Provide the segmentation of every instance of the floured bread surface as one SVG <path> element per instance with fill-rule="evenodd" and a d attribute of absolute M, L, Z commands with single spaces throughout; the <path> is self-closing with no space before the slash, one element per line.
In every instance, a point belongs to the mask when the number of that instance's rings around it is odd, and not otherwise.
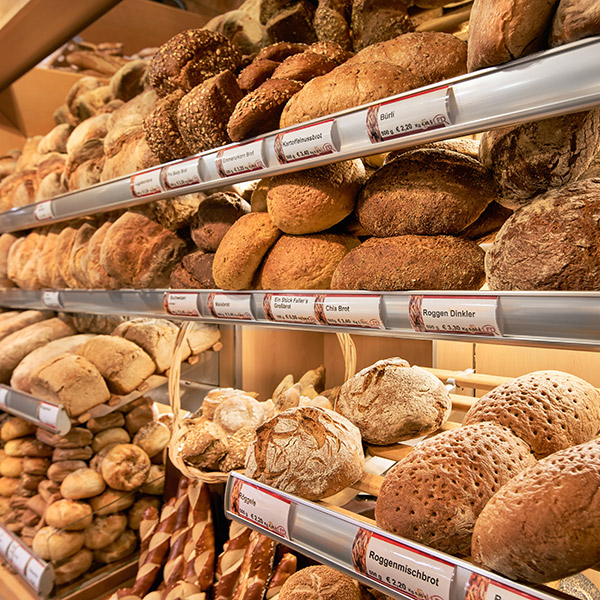
<path fill-rule="evenodd" d="M 363 472 L 364 458 L 359 430 L 343 416 L 333 411 L 316 407 L 302 407 L 287 410 L 277 415 L 258 428 L 256 441 L 249 447 L 246 457 L 246 474 L 250 477 L 281 490 L 312 500 L 323 498 L 334 494 L 358 480 Z"/>
<path fill-rule="evenodd" d="M 477 517 L 492 495 L 514 476 L 536 462 L 528 445 L 517 437 L 507 428 L 489 423 L 480 423 L 445 432 L 419 444 L 409 455 L 395 465 L 386 476 L 376 504 L 375 515 L 377 525 L 390 532 L 425 544 L 433 548 L 453 554 L 469 554 L 473 528 Z"/>
<path fill-rule="evenodd" d="M 360 600 L 361 594 L 357 585 L 350 577 L 328 566 L 318 565 L 308 567 L 293 574 L 284 584 L 279 595 L 280 600 L 335 600 L 339 599 L 350 600 Z"/>
<path fill-rule="evenodd" d="M 594 387 L 582 379 L 564 372 L 548 370 L 533 372 L 510 381 L 495 388 L 479 399 L 466 415 L 464 421 L 465 425 L 488 421 L 507 426 L 517 435 L 530 445 L 537 458 L 542 458 L 554 452 L 588 441 L 597 436 L 600 429 L 600 395 Z"/>
<path fill-rule="evenodd" d="M 489 502 L 478 518 L 473 534 L 472 555 L 475 561 L 510 578 L 540 583 L 561 579 L 579 572 L 597 563 L 600 540 L 600 439 L 555 453 L 524 471 L 503 487 Z"/>

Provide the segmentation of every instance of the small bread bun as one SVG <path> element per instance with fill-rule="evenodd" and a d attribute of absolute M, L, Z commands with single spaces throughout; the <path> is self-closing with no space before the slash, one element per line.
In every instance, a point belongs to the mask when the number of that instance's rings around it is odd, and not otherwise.
<path fill-rule="evenodd" d="M 80 427 L 74 427 L 64 436 L 57 433 L 52 433 L 42 428 L 38 428 L 36 432 L 36 439 L 46 444 L 55 448 L 78 448 L 89 445 L 92 441 L 92 433 L 87 429 Z"/>
<path fill-rule="evenodd" d="M 152 506 L 159 510 L 161 505 L 161 500 L 158 498 L 150 496 L 143 496 L 135 502 L 129 511 L 127 521 L 129 528 L 133 530 L 139 530 L 140 525 L 145 511 L 148 507 Z"/>
<path fill-rule="evenodd" d="M 0 439 L 5 442 L 30 435 L 35 433 L 36 427 L 34 424 L 18 417 L 9 417 L 2 425 L 0 429 Z"/>
<path fill-rule="evenodd" d="M 135 495 L 129 492 L 115 490 L 109 488 L 99 496 L 94 497 L 89 500 L 95 515 L 99 516 L 103 516 L 126 510 L 134 503 Z"/>
<path fill-rule="evenodd" d="M 15 478 L 20 476 L 23 472 L 23 468 L 24 458 L 7 456 L 0 464 L 0 475 L 4 477 L 11 477 Z"/>
<path fill-rule="evenodd" d="M 52 456 L 52 447 L 48 446 L 32 437 L 21 437 L 23 438 L 14 439 L 7 441 L 4 447 L 4 450 L 7 456 L 15 456 L 20 457 L 24 456 L 41 457 L 47 457 Z"/>
<path fill-rule="evenodd" d="M 165 482 L 165 469 L 164 465 L 158 465 L 152 464 L 148 473 L 146 480 L 141 488 L 141 492 L 148 494 L 162 496 L 164 492 Z"/>
<path fill-rule="evenodd" d="M 84 461 L 78 460 L 69 460 L 67 461 L 61 461 L 51 464 L 47 472 L 47 477 L 54 482 L 58 484 L 62 483 L 67 476 L 72 473 L 81 469 L 85 469 L 87 465 Z"/>
<path fill-rule="evenodd" d="M 104 458 L 109 451 L 118 444 L 114 443 L 113 444 L 109 444 L 103 447 L 100 451 L 96 453 L 92 459 L 89 464 L 90 468 L 92 468 L 96 471 L 101 474 L 101 465 Z"/>
<path fill-rule="evenodd" d="M 328 566 L 318 565 L 305 568 L 295 573 L 283 584 L 279 596 L 279 600 L 337 600 L 341 599 L 348 600 L 361 600 L 361 594 L 357 585 L 352 578 Z"/>
<path fill-rule="evenodd" d="M 23 472 L 34 475 L 45 475 L 47 472 L 51 462 L 48 458 L 30 457 L 24 457 L 23 462 Z"/>
<path fill-rule="evenodd" d="M 67 475 L 63 481 L 60 489 L 62 496 L 69 499 L 78 499 L 89 498 L 97 496 L 103 492 L 106 486 L 105 482 L 102 476 L 94 470 L 90 468 L 84 468 Z"/>
<path fill-rule="evenodd" d="M 83 547 L 84 537 L 83 532 L 77 531 L 61 531 L 51 526 L 46 526 L 39 530 L 33 539 L 32 548 L 35 554 L 44 560 L 60 561 L 65 559 L 79 551 Z"/>
<path fill-rule="evenodd" d="M 61 585 L 72 581 L 87 571 L 91 567 L 93 560 L 93 554 L 89 549 L 83 548 L 64 561 L 54 565 L 55 585 Z"/>
<path fill-rule="evenodd" d="M 91 446 L 84 446 L 86 447 L 68 449 L 60 448 L 56 448 L 52 454 L 52 461 L 55 462 L 77 460 L 87 461 L 92 458 L 93 454 Z"/>
<path fill-rule="evenodd" d="M 107 546 L 99 550 L 94 551 L 94 557 L 96 561 L 105 564 L 112 563 L 125 557 L 134 552 L 137 546 L 137 537 L 134 531 L 129 530 L 125 530 L 116 540 Z"/>
<path fill-rule="evenodd" d="M 125 418 L 122 413 L 118 411 L 114 411 L 104 416 L 87 420 L 86 426 L 94 435 L 106 429 L 117 427 L 122 427 L 125 423 Z"/>
<path fill-rule="evenodd" d="M 171 433 L 169 427 L 164 424 L 157 421 L 153 421 L 140 428 L 133 438 L 133 443 L 143 449 L 149 457 L 153 457 L 163 451 L 170 441 Z"/>
<path fill-rule="evenodd" d="M 11 497 L 16 491 L 19 485 L 19 478 L 15 478 L 3 476 L 4 477 L 0 477 L 0 496 L 7 497 Z"/>
<path fill-rule="evenodd" d="M 102 462 L 101 468 L 102 476 L 108 485 L 113 489 L 129 491 L 139 488 L 143 485 L 150 469 L 151 462 L 146 452 L 136 445 L 130 444 L 119 444 L 114 447 L 107 453 Z"/>
<path fill-rule="evenodd" d="M 102 549 L 111 544 L 121 536 L 127 527 L 127 518 L 122 513 L 116 513 L 105 516 L 95 517 L 86 528 L 84 532 L 84 543 L 86 547 L 92 550 Z"/>
<path fill-rule="evenodd" d="M 116 428 L 110 428 L 102 431 L 95 435 L 92 444 L 92 449 L 94 453 L 98 452 L 105 446 L 111 444 L 126 444 L 130 442 L 130 437 L 127 431 L 122 428 L 118 427 Z"/>
<path fill-rule="evenodd" d="M 126 416 L 126 428 L 130 435 L 134 436 L 141 427 L 155 420 L 157 412 L 152 403 L 147 402 L 134 408 Z"/>
<path fill-rule="evenodd" d="M 66 499 L 62 499 L 48 506 L 45 513 L 45 519 L 48 525 L 61 529 L 72 530 L 82 530 L 89 526 L 92 522 L 92 510 L 89 504 Z"/>

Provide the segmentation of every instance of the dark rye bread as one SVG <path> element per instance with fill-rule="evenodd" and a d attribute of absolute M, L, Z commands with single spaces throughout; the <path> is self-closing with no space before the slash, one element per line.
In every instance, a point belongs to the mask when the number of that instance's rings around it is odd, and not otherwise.
<path fill-rule="evenodd" d="M 598 225 L 600 218 L 600 179 L 589 179 L 572 183 L 562 188 L 553 189 L 538 197 L 529 205 L 517 211 L 503 224 L 486 256 L 486 269 L 489 287 L 494 290 L 600 290 L 600 231 Z"/>
<path fill-rule="evenodd" d="M 261 59 L 255 58 L 249 65 L 242 70 L 238 76 L 237 81 L 239 87 L 244 93 L 248 93 L 256 89 L 270 77 L 280 64 L 280 62 L 269 59 Z"/>
<path fill-rule="evenodd" d="M 389 152 L 385 157 L 384 161 L 384 165 L 396 159 L 405 153 L 420 149 L 441 149 L 460 153 L 479 161 L 479 151 L 480 141 L 467 138 L 455 138 L 431 142 L 413 147 L 400 149 Z"/>
<path fill-rule="evenodd" d="M 572 42 L 582 38 L 600 34 L 600 6 L 596 0 L 560 0 L 558 7 L 555 13 L 549 38 L 549 45 L 553 47 Z"/>
<path fill-rule="evenodd" d="M 261 49 L 256 56 L 254 60 L 261 60 L 266 59 L 278 62 L 279 63 L 286 59 L 287 57 L 297 53 L 305 51 L 309 47 L 307 44 L 298 42 L 277 42 Z"/>
<path fill-rule="evenodd" d="M 221 34 L 204 29 L 191 29 L 177 34 L 160 47 L 151 60 L 149 71 L 149 82 L 160 96 L 165 96 L 179 88 L 187 92 L 207 79 L 225 70 L 236 71 L 241 62 L 241 56 L 237 49 Z"/>
<path fill-rule="evenodd" d="M 215 254 L 205 252 L 201 250 L 191 253 L 183 257 L 180 263 L 178 263 L 171 273 L 169 286 L 172 288 L 187 289 L 185 288 L 198 289 L 211 289 L 217 287 L 213 278 L 212 271 Z"/>
<path fill-rule="evenodd" d="M 600 530 L 598 523 L 600 516 L 600 440 L 596 440 L 557 452 L 524 470 L 494 495 L 479 516 L 474 529 L 472 544 L 472 558 L 486 568 L 500 573 L 510 578 L 535 583 L 542 583 L 562 579 L 597 564 L 600 541 Z"/>
<path fill-rule="evenodd" d="M 315 77 L 326 74 L 338 66 L 337 62 L 325 55 L 312 52 L 310 49 L 302 53 L 291 56 L 284 60 L 277 68 L 272 75 L 273 78 L 280 79 L 288 79 L 306 83 Z"/>
<path fill-rule="evenodd" d="M 558 0 L 474 0 L 469 22 L 468 70 L 471 71 L 503 63 L 532 53 L 545 47 L 547 33 L 551 23 Z"/>
<path fill-rule="evenodd" d="M 177 113 L 177 119 L 178 127 L 184 142 L 191 151 L 195 153 L 225 145 L 230 142 L 227 132 L 227 124 L 237 104 L 242 100 L 243 94 L 238 85 L 235 77 L 231 71 L 227 70 L 206 80 L 194 88 L 180 101 Z"/>
<path fill-rule="evenodd" d="M 355 289 L 389 291 L 398 290 L 423 290 L 480 289 L 485 280 L 484 269 L 484 252 L 474 241 L 448 236 L 425 236 L 407 235 L 387 238 L 370 238 L 346 255 L 339 264 L 332 278 L 332 289 Z"/>
<path fill-rule="evenodd" d="M 369 180 L 359 195 L 356 212 L 361 225 L 372 235 L 386 237 L 410 234 L 423 235 L 458 234 L 478 218 L 490 202 L 497 197 L 496 187 L 490 172 L 478 161 L 458 153 L 441 149 L 422 149 L 404 154 L 378 170 Z"/>
<path fill-rule="evenodd" d="M 460 236 L 475 240 L 498 230 L 514 212 L 495 201 L 491 201 L 486 208 L 476 221 L 460 232 Z"/>
<path fill-rule="evenodd" d="M 538 459 L 568 447 L 586 442 L 598 435 L 600 431 L 600 394 L 593 386 L 580 378 L 564 372 L 548 370 L 534 372 L 516 378 L 493 389 L 478 400 L 467 413 L 463 421 L 465 425 L 479 423 L 487 421 L 508 427 L 529 445 Z"/>
<path fill-rule="evenodd" d="M 473 529 L 477 517 L 491 497 L 506 483 L 524 469 L 536 463 L 528 446 L 507 428 L 490 423 L 479 423 L 444 432 L 418 444 L 410 454 L 395 465 L 386 475 L 376 503 L 375 518 L 378 526 L 395 534 L 451 554 L 469 555 Z"/>
<path fill-rule="evenodd" d="M 563 186 L 577 179 L 590 165 L 600 146 L 600 110 L 594 110 L 528 123 L 500 128 L 486 133 L 482 136 L 480 147 L 480 161 L 492 171 L 500 192 L 499 202 L 506 207 L 514 209 L 526 205 L 537 195 L 544 192 L 550 188 Z"/>

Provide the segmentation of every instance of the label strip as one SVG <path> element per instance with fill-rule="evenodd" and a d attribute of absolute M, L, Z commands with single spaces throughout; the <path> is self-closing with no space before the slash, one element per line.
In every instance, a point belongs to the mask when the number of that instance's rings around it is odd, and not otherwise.
<path fill-rule="evenodd" d="M 163 307 L 168 314 L 175 316 L 187 316 L 198 317 L 200 316 L 200 312 L 198 308 L 198 292 L 179 292 L 175 293 L 166 291 L 163 300 Z"/>
<path fill-rule="evenodd" d="M 311 294 L 296 294 L 284 295 L 268 293 L 263 297 L 263 309 L 268 320 L 275 322 L 310 324 L 318 324 L 315 309 L 316 296 Z"/>
<path fill-rule="evenodd" d="M 263 170 L 267 166 L 263 156 L 263 138 L 252 142 L 224 149 L 218 151 L 215 160 L 215 166 L 220 177 L 224 178 L 236 175 Z"/>
<path fill-rule="evenodd" d="M 336 145 L 333 139 L 333 131 L 335 120 L 330 119 L 319 123 L 300 127 L 290 131 L 280 133 L 275 136 L 274 145 L 274 149 L 277 159 L 280 164 L 287 164 L 314 157 L 332 154 L 339 150 Z"/>
<path fill-rule="evenodd" d="M 199 170 L 200 158 L 195 158 L 164 166 L 161 173 L 161 182 L 166 191 L 200 183 L 201 181 Z"/>
<path fill-rule="evenodd" d="M 466 591 L 465 600 L 535 600 L 535 597 L 519 590 L 513 589 L 503 584 L 494 581 L 483 575 L 476 573 L 471 573 Z"/>
<path fill-rule="evenodd" d="M 242 320 L 255 320 L 251 308 L 251 294 L 219 293 L 210 293 L 207 300 L 207 306 L 211 315 L 216 318 L 220 318 Z"/>
<path fill-rule="evenodd" d="M 130 188 L 132 195 L 136 198 L 148 196 L 163 192 L 161 181 L 161 175 L 162 167 L 148 170 L 131 176 L 130 181 Z"/>
<path fill-rule="evenodd" d="M 318 322 L 324 325 L 335 326 L 342 326 L 375 329 L 386 329 L 380 314 L 381 295 L 363 295 L 349 296 L 337 295 L 320 295 L 316 296 L 315 311 Z"/>

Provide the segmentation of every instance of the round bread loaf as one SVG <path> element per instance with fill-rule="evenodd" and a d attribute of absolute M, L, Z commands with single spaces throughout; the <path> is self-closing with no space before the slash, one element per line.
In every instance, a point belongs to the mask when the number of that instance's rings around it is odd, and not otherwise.
<path fill-rule="evenodd" d="M 529 444 L 537 458 L 542 458 L 560 450 L 589 441 L 600 433 L 600 394 L 592 385 L 580 378 L 564 372 L 547 370 L 533 372 L 514 379 L 495 388 L 476 401 L 466 415 L 464 421 L 464 425 L 489 421 L 509 427 L 514 433 Z"/>
<path fill-rule="evenodd" d="M 83 548 L 65 560 L 54 565 L 54 579 L 55 585 L 61 585 L 72 581 L 89 570 L 93 561 L 93 553 L 85 548 Z"/>
<path fill-rule="evenodd" d="M 109 451 L 104 458 L 101 465 L 102 476 L 108 485 L 112 488 L 118 490 L 131 491 L 140 487 L 144 482 L 150 468 L 150 460 L 147 454 L 138 446 L 131 444 L 118 444 Z"/>
<path fill-rule="evenodd" d="M 204 418 L 195 421 L 190 427 L 184 436 L 178 448 L 179 453 L 184 462 L 191 465 L 202 469 L 217 470 L 219 462 L 227 452 L 228 446 L 227 436 L 224 430 L 217 424 Z"/>
<path fill-rule="evenodd" d="M 479 516 L 473 533 L 472 548 L 473 559 L 487 568 L 513 579 L 542 583 L 562 579 L 597 564 L 600 541 L 600 498 L 597 492 L 600 486 L 600 440 L 596 440 L 557 452 L 526 469 L 505 485 L 493 496 Z"/>
<path fill-rule="evenodd" d="M 46 526 L 39 530 L 33 539 L 32 548 L 35 554 L 44 560 L 60 561 L 65 559 L 79 551 L 83 547 L 84 536 L 83 532 L 77 531 L 62 531 L 50 526 Z"/>
<path fill-rule="evenodd" d="M 478 161 L 461 154 L 441 149 L 422 149 L 405 153 L 380 169 L 369 179 L 359 196 L 356 210 L 360 223 L 370 234 L 383 237 L 411 234 L 422 235 L 458 234 L 477 219 L 497 194 L 491 173 Z"/>
<path fill-rule="evenodd" d="M 226 398 L 216 407 L 213 418 L 215 424 L 219 425 L 223 429 L 227 435 L 232 435 L 241 428 L 245 426 L 250 426 L 256 428 L 263 423 L 265 416 L 264 408 L 262 403 L 258 402 L 255 398 L 240 391 L 239 393 L 230 396 Z"/>
<path fill-rule="evenodd" d="M 221 34 L 204 29 L 191 29 L 177 34 L 160 47 L 151 60 L 149 72 L 149 81 L 160 97 L 164 96 L 180 88 L 187 92 L 207 79 L 225 70 L 236 71 L 241 61 L 241 57 L 237 49 Z"/>
<path fill-rule="evenodd" d="M 437 430 L 448 420 L 452 407 L 450 395 L 441 381 L 427 371 L 416 366 L 410 367 L 409 363 L 399 358 L 392 358 L 380 361 L 362 370 L 343 384 L 337 397 L 336 410 L 358 427 L 365 442 L 383 445 L 418 437 Z"/>
<path fill-rule="evenodd" d="M 96 516 L 103 516 L 126 510 L 134 503 L 135 495 L 128 491 L 120 491 L 112 489 L 107 489 L 99 496 L 93 497 L 89 501 L 93 511 Z"/>
<path fill-rule="evenodd" d="M 89 523 L 86 527 L 84 533 L 84 543 L 86 547 L 92 550 L 100 549 L 105 547 L 112 543 L 121 536 L 126 529 L 127 525 L 127 517 L 120 513 L 116 513 L 105 516 L 96 516 L 92 522 L 91 517 Z"/>
<path fill-rule="evenodd" d="M 177 264 L 171 273 L 170 278 L 169 287 L 177 289 L 213 289 L 217 287 L 213 278 L 213 266 L 215 254 L 205 252 L 200 250 L 184 256 L 179 264 Z"/>
<path fill-rule="evenodd" d="M 94 560 L 103 564 L 108 564 L 119 560 L 134 552 L 137 546 L 137 535 L 131 530 L 126 529 L 115 541 L 101 549 L 94 551 Z"/>
<path fill-rule="evenodd" d="M 513 211 L 503 206 L 496 201 L 492 201 L 486 208 L 479 218 L 460 233 L 461 237 L 475 240 L 494 232 L 497 232 L 510 216 L 512 215 Z"/>
<path fill-rule="evenodd" d="M 62 482 L 60 490 L 63 497 L 69 499 L 81 499 L 94 497 L 102 493 L 106 486 L 105 482 L 102 476 L 94 470 L 90 468 L 85 468 L 68 474 Z"/>
<path fill-rule="evenodd" d="M 169 442 L 171 436 L 171 432 L 168 426 L 156 420 L 141 427 L 135 435 L 133 439 L 133 443 L 143 449 L 149 457 L 153 457 L 162 452 Z"/>
<path fill-rule="evenodd" d="M 400 149 L 392 151 L 385 155 L 384 164 L 391 162 L 402 155 L 415 150 L 426 149 L 440 149 L 459 153 L 479 161 L 479 153 L 480 141 L 468 138 L 454 138 L 452 139 L 442 140 L 434 142 L 425 143 L 418 146 Z"/>
<path fill-rule="evenodd" d="M 486 256 L 485 264 L 489 287 L 494 290 L 600 290 L 600 232 L 597 225 L 600 215 L 600 179 L 590 179 L 549 191 L 535 199 L 533 203 L 515 212 L 502 226 Z"/>
<path fill-rule="evenodd" d="M 494 493 L 519 472 L 535 463 L 528 445 L 506 428 L 492 423 L 479 423 L 444 432 L 418 444 L 410 454 L 395 465 L 386 475 L 376 504 L 375 515 L 377 525 L 390 532 L 451 554 L 469 554 L 473 529 L 477 516 Z"/>
<path fill-rule="evenodd" d="M 49 505 L 46 510 L 44 515 L 47 524 L 59 529 L 72 530 L 82 530 L 89 526 L 92 522 L 92 510 L 89 504 L 68 499 L 62 499 Z"/>
<path fill-rule="evenodd" d="M 315 565 L 298 571 L 289 577 L 283 585 L 279 594 L 279 600 L 361 600 L 362 596 L 356 583 L 352 578 L 330 567 L 322 565 Z"/>
<path fill-rule="evenodd" d="M 306 171 L 284 174 L 270 178 L 267 200 L 268 212 L 276 226 L 286 233 L 295 235 L 319 232 L 328 229 L 341 221 L 353 211 L 361 184 L 365 176 L 364 164 L 359 160 L 352 160 L 318 167 Z"/>
<path fill-rule="evenodd" d="M 499 202 L 509 208 L 517 208 L 529 204 L 535 196 L 551 188 L 563 186 L 577 179 L 588 168 L 600 146 L 600 110 L 593 110 L 527 123 L 500 128 L 486 133 L 482 136 L 480 147 L 480 158 L 482 163 L 491 170 L 498 186 L 500 195 Z"/>
<path fill-rule="evenodd" d="M 549 37 L 549 45 L 553 47 L 572 42 L 582 38 L 600 34 L 600 7 L 595 0 L 560 0 L 552 24 L 552 28 Z"/>
<path fill-rule="evenodd" d="M 331 289 L 356 289 L 388 291 L 418 289 L 425 290 L 468 289 L 479 289 L 485 281 L 484 268 L 484 251 L 472 241 L 450 236 L 421 236 L 408 235 L 388 238 L 371 238 L 350 252 L 342 259 L 332 277 Z"/>
<path fill-rule="evenodd" d="M 256 439 L 249 447 L 246 457 L 246 474 L 252 478 L 276 488 L 310 500 L 315 500 L 332 495 L 353 484 L 362 476 L 364 463 L 362 444 L 359 430 L 343 416 L 333 411 L 316 407 L 302 407 L 287 410 L 270 419 L 257 429 Z"/>
<path fill-rule="evenodd" d="M 214 280 L 218 287 L 224 289 L 247 289 L 251 288 L 254 275 L 265 254 L 281 235 L 280 231 L 267 213 L 250 213 L 237 220 L 224 236 L 215 255 L 213 266 L 213 274 Z"/>
<path fill-rule="evenodd" d="M 265 257 L 260 273 L 259 285 L 261 289 L 329 289 L 331 284 L 331 278 L 338 264 L 349 251 L 360 244 L 358 238 L 348 235 L 323 233 L 303 236 L 282 235 Z"/>
<path fill-rule="evenodd" d="M 470 71 L 503 63 L 532 53 L 545 47 L 546 37 L 558 0 L 475 0 L 469 20 L 469 38 L 467 64 Z"/>

